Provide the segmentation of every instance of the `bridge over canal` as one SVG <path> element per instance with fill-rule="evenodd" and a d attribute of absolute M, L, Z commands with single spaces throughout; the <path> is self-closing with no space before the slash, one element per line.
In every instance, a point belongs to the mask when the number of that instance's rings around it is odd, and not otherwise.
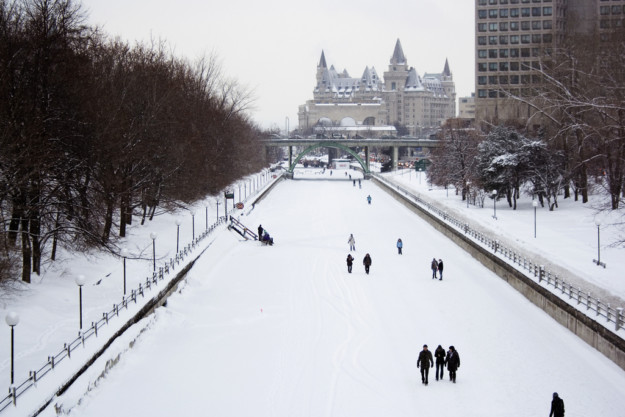
<path fill-rule="evenodd" d="M 396 171 L 400 147 L 417 148 L 423 148 L 430 149 L 438 146 L 439 141 L 427 138 L 368 138 L 356 139 L 352 138 L 312 139 L 288 138 L 272 138 L 263 141 L 266 147 L 288 147 L 289 163 L 288 175 L 292 177 L 293 172 L 296 165 L 304 156 L 313 151 L 320 148 L 333 148 L 342 150 L 352 156 L 361 166 L 366 176 L 370 174 L 369 157 L 369 149 L 373 147 L 388 148 L 392 148 L 391 157 L 392 169 Z M 354 148 L 364 148 L 365 158 L 361 158 L 358 153 Z M 294 148 L 304 149 L 294 156 Z"/>

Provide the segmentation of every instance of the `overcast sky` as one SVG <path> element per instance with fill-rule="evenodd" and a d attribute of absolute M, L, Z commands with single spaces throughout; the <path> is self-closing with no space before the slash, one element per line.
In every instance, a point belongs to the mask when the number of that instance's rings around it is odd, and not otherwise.
<path fill-rule="evenodd" d="M 386 71 L 397 39 L 401 41 L 408 65 L 414 67 L 421 76 L 426 72 L 441 72 L 447 57 L 456 83 L 457 96 L 468 96 L 474 89 L 474 0 L 389 0 L 383 1 L 355 0 L 318 0 L 305 2 L 289 0 L 232 0 L 228 1 L 186 0 L 81 0 L 90 24 L 101 26 L 110 36 L 118 36 L 130 42 L 146 40 L 151 37 L 165 39 L 178 56 L 193 60 L 200 56 L 215 53 L 219 58 L 223 72 L 253 92 L 255 100 L 251 113 L 254 120 L 265 129 L 274 126 L 284 130 L 288 120 L 290 129 L 296 128 L 298 106 L 312 98 L 317 64 L 324 49 L 327 63 L 340 71 L 346 69 L 352 77 L 360 77 L 366 66 L 375 67 L 380 77 Z"/>

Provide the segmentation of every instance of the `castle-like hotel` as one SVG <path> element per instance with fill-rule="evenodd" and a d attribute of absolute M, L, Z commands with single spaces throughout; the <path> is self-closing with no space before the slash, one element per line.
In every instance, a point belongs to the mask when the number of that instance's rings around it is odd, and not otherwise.
<path fill-rule="evenodd" d="M 413 67 L 409 67 L 398 38 L 388 69 L 381 80 L 374 67 L 366 67 L 360 78 L 351 78 L 346 70 L 339 74 L 333 66 L 328 68 L 323 50 L 317 69 L 313 99 L 300 106 L 298 113 L 300 129 L 307 133 L 312 132 L 319 128 L 330 128 L 335 131 L 343 131 L 347 134 L 367 136 L 376 135 L 375 132 L 388 131 L 388 126 L 399 125 L 406 127 L 410 135 L 417 136 L 429 129 L 437 127 L 449 118 L 456 117 L 456 102 L 455 84 L 447 60 L 442 73 L 424 74 L 422 78 Z"/>

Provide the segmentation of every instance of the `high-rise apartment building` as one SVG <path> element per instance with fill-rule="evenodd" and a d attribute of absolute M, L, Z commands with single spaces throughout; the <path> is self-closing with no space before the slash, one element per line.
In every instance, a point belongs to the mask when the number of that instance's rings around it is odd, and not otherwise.
<path fill-rule="evenodd" d="M 475 31 L 476 75 L 475 83 L 476 97 L 476 119 L 482 121 L 496 121 L 508 119 L 528 119 L 533 112 L 530 107 L 508 97 L 506 91 L 516 96 L 530 95 L 532 87 L 540 83 L 541 79 L 535 69 L 539 68 L 541 58 L 563 43 L 568 33 L 575 32 L 588 32 L 615 27 L 622 24 L 622 19 L 625 15 L 625 0 L 475 0 Z"/>

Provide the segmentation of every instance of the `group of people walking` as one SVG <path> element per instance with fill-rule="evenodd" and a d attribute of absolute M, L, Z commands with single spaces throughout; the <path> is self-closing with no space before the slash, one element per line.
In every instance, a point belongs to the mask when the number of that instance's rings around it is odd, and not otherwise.
<path fill-rule="evenodd" d="M 444 369 L 446 366 L 449 373 L 449 378 L 454 384 L 456 381 L 456 372 L 460 365 L 460 360 L 459 355 L 454 346 L 450 346 L 447 352 L 439 344 L 434 354 L 435 362 L 432 355 L 426 343 L 420 353 L 417 362 L 417 368 L 420 368 L 422 382 L 424 385 L 428 385 L 428 381 L 429 369 L 433 367 L 436 363 L 436 381 L 444 379 Z"/>
<path fill-rule="evenodd" d="M 432 275 L 432 279 L 437 279 L 437 273 L 438 272 L 439 273 L 439 277 L 438 279 L 441 280 L 443 279 L 443 269 L 444 267 L 442 259 L 437 260 L 434 257 L 431 263 Z"/>
<path fill-rule="evenodd" d="M 363 263 L 365 270 L 366 274 L 369 274 L 370 267 L 372 263 L 371 257 L 368 252 L 363 259 Z M 354 259 L 350 253 L 347 257 L 346 261 L 348 270 L 348 273 L 351 273 Z M 352 233 L 347 241 L 350 246 L 350 252 L 355 250 L 355 239 Z"/>

